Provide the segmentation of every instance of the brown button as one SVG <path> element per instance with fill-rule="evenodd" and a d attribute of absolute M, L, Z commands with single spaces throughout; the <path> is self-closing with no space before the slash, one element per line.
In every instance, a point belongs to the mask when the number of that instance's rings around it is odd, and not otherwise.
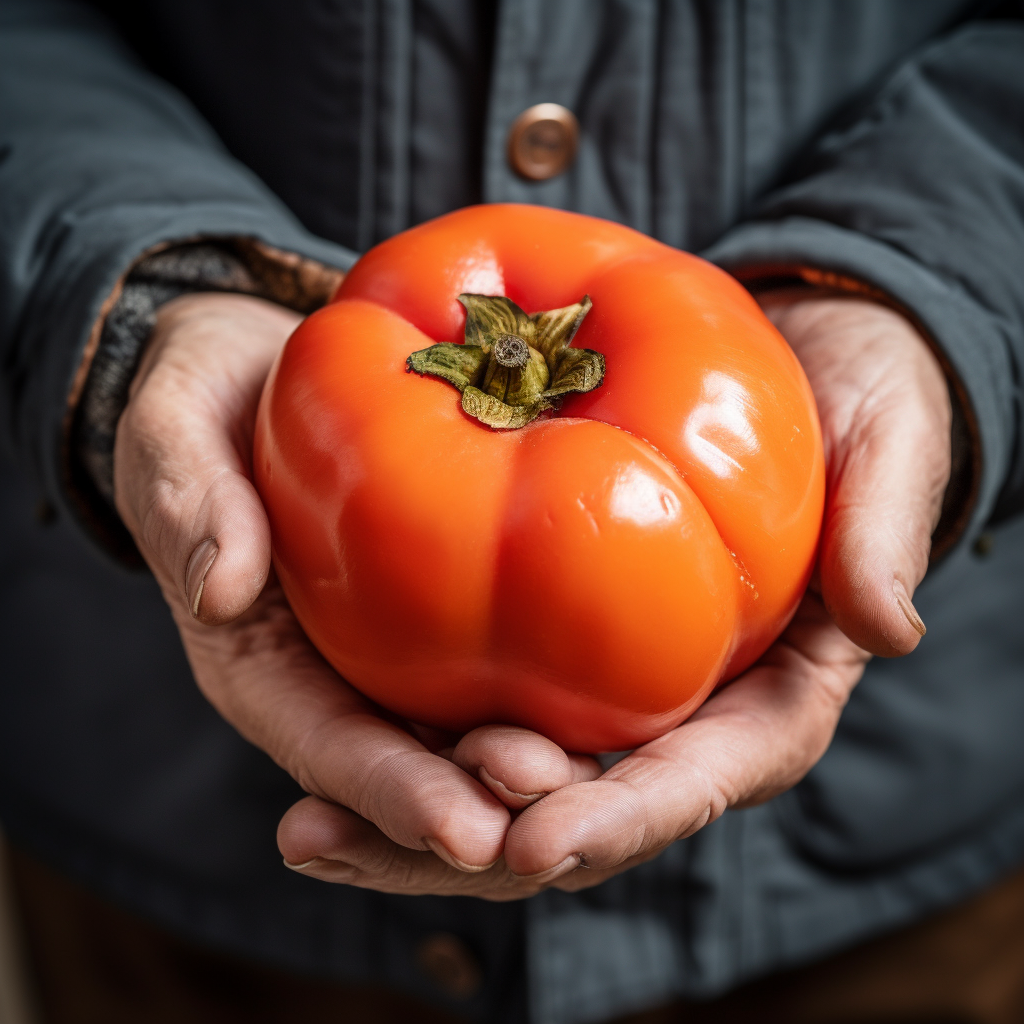
<path fill-rule="evenodd" d="M 456 936 L 449 933 L 437 933 L 422 940 L 416 951 L 416 959 L 420 968 L 446 994 L 457 999 L 467 999 L 478 992 L 482 983 L 482 974 L 477 960 L 466 944 Z"/>
<path fill-rule="evenodd" d="M 564 172 L 575 158 L 579 133 L 579 124 L 573 113 L 559 104 L 541 103 L 528 108 L 516 118 L 509 133 L 508 156 L 510 165 L 520 176 L 533 180 L 545 180 Z"/>

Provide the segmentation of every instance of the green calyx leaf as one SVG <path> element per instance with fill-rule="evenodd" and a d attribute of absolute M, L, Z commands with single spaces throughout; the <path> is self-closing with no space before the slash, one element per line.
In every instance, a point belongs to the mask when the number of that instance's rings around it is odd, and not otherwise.
<path fill-rule="evenodd" d="M 516 429 L 526 425 L 542 413 L 556 408 L 565 395 L 593 390 L 603 382 L 605 367 L 604 355 L 591 350 L 571 348 L 570 343 L 592 304 L 588 296 L 570 306 L 529 315 L 507 297 L 464 294 L 459 297 L 467 312 L 464 344 L 439 343 L 409 355 L 406 370 L 443 379 L 462 392 L 462 410 L 494 429 Z"/>
<path fill-rule="evenodd" d="M 468 414 L 493 429 L 517 429 L 526 425 L 551 406 L 547 403 L 537 403 L 527 406 L 518 406 L 509 404 L 474 387 L 469 387 L 462 393 L 462 408 Z"/>
<path fill-rule="evenodd" d="M 407 358 L 407 371 L 438 377 L 452 384 L 461 391 L 481 382 L 489 360 L 488 354 L 480 346 L 449 343 L 439 343 L 425 349 L 414 352 Z"/>

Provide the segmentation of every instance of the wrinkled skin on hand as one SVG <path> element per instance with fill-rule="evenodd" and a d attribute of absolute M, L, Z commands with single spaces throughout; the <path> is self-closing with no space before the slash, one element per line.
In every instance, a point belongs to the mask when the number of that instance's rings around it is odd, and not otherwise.
<path fill-rule="evenodd" d="M 399 893 L 461 894 L 501 900 L 525 897 L 547 886 L 582 889 L 656 855 L 729 809 L 757 804 L 796 784 L 825 752 L 847 699 L 870 655 L 899 656 L 914 649 L 923 630 L 910 599 L 924 572 L 950 469 L 950 406 L 945 379 L 926 343 L 903 316 L 871 301 L 802 294 L 766 296 L 765 310 L 797 352 L 819 404 L 828 471 L 828 494 L 818 577 L 786 632 L 750 670 L 712 696 L 684 725 L 636 750 L 605 773 L 593 758 L 565 753 L 545 738 L 518 727 L 488 726 L 451 738 L 401 722 L 367 701 L 336 675 L 305 638 L 270 571 L 270 527 L 248 475 L 252 428 L 263 379 L 299 317 L 261 300 L 231 295 L 189 295 L 164 306 L 119 427 L 115 455 L 115 487 L 118 509 L 163 588 L 201 691 L 227 720 L 292 774 L 309 794 L 286 814 L 277 837 L 287 863 L 308 876 Z"/>

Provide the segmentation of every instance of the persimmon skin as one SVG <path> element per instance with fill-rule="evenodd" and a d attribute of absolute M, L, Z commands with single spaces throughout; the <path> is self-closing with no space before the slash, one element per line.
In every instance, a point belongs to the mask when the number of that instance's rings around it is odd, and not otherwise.
<path fill-rule="evenodd" d="M 271 520 L 275 568 L 300 623 L 325 658 L 364 695 L 414 722 L 460 731 L 503 721 L 536 729 L 571 751 L 629 750 L 684 721 L 716 686 L 754 662 L 788 623 L 807 584 L 817 547 L 824 499 L 824 462 L 813 396 L 792 352 L 739 283 L 709 264 L 619 225 L 557 210 L 504 204 L 463 209 L 395 236 L 367 253 L 348 274 L 333 302 L 301 323 L 274 366 L 260 402 L 254 446 L 254 478 Z M 557 414 L 512 431 L 494 431 L 463 413 L 458 392 L 443 380 L 406 373 L 406 357 L 435 342 L 461 342 L 466 321 L 459 294 L 506 295 L 529 313 L 570 305 L 589 293 L 594 303 L 572 344 L 604 353 L 607 369 L 602 388 L 566 399 Z"/>

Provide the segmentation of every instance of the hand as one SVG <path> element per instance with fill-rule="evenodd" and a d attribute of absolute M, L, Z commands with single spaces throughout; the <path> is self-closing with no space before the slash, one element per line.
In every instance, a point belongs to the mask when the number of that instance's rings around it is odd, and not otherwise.
<path fill-rule="evenodd" d="M 820 589 L 832 618 L 814 593 L 808 595 L 787 631 L 753 668 L 718 693 L 681 727 L 636 751 L 595 780 L 575 783 L 549 793 L 520 813 L 507 833 L 503 861 L 471 877 L 394 843 L 348 811 L 312 797 L 294 806 L 283 821 L 278 838 L 287 857 L 309 862 L 303 871 L 311 876 L 399 892 L 458 892 L 499 899 L 526 894 L 540 884 L 571 890 L 586 887 L 653 856 L 674 840 L 691 834 L 727 809 L 759 803 L 795 784 L 825 752 L 849 693 L 860 678 L 869 652 L 890 657 L 911 651 L 924 631 L 910 598 L 926 569 L 930 544 L 950 470 L 950 408 L 945 379 L 925 341 L 902 316 L 884 307 L 862 300 L 776 295 L 765 300 L 766 311 L 792 345 L 807 372 L 819 406 L 828 468 L 828 494 L 820 569 Z M 509 807 L 523 806 L 526 797 L 509 799 L 508 789 L 526 793 L 535 733 L 487 726 L 463 738 L 452 759 L 481 780 Z"/>
<path fill-rule="evenodd" d="M 511 814 L 483 784 L 423 744 L 414 734 L 357 694 L 324 662 L 305 637 L 270 572 L 270 526 L 249 476 L 252 430 L 261 389 L 272 362 L 300 318 L 287 310 L 250 297 L 208 294 L 183 297 L 163 306 L 118 428 L 115 451 L 115 493 L 118 510 L 155 575 L 174 616 L 198 686 L 227 721 L 284 767 L 308 792 L 347 807 L 399 849 L 416 851 L 462 878 L 495 862 L 500 856 Z M 521 748 L 534 766 L 529 785 L 549 790 L 598 773 L 592 761 L 569 758 L 548 741 L 535 736 Z"/>

